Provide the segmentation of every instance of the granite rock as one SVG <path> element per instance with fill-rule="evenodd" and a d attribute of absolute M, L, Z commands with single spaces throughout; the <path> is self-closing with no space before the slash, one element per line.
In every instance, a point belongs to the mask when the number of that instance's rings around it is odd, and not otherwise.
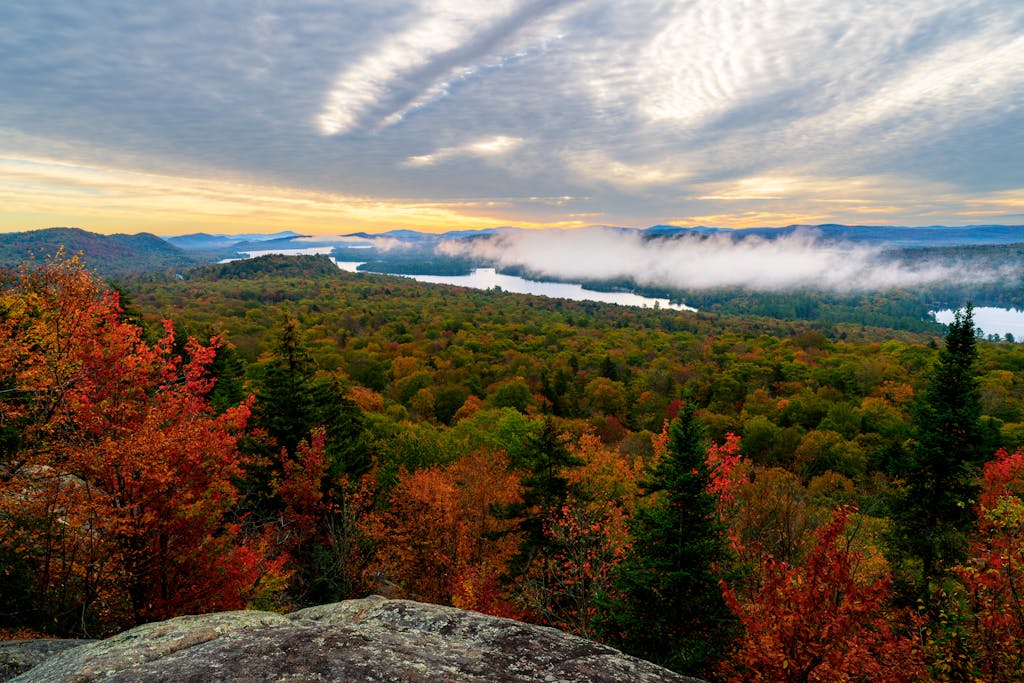
<path fill-rule="evenodd" d="M 158 682 L 259 681 L 278 683 L 306 681 L 346 681 L 387 682 L 422 681 L 471 682 L 493 681 L 569 683 L 627 681 L 638 683 L 695 681 L 610 648 L 557 630 L 447 607 L 375 596 L 304 609 L 288 615 L 251 611 L 180 617 L 163 622 L 143 625 L 102 641 L 85 644 L 56 655 L 15 679 L 19 683 L 66 683 L 148 681 Z"/>

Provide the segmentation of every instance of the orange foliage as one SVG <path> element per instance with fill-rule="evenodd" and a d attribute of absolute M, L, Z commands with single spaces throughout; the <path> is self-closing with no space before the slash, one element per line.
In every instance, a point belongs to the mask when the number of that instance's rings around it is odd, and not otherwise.
<path fill-rule="evenodd" d="M 453 417 L 454 422 L 464 419 L 470 418 L 480 411 L 484 406 L 483 401 L 474 395 L 470 395 L 463 404 L 456 412 Z"/>
<path fill-rule="evenodd" d="M 299 443 L 294 457 L 289 457 L 285 448 L 281 451 L 282 476 L 276 487 L 281 500 L 285 507 L 284 519 L 289 532 L 285 545 L 293 550 L 303 547 L 318 534 L 322 521 L 328 510 L 328 504 L 324 499 L 322 488 L 329 466 L 325 453 L 325 431 L 323 427 L 313 429 L 309 441 L 304 440 Z"/>
<path fill-rule="evenodd" d="M 910 404 L 914 397 L 914 391 L 912 386 L 908 383 L 891 380 L 886 380 L 874 390 L 873 395 L 884 398 L 894 404 L 900 406 L 905 406 Z"/>
<path fill-rule="evenodd" d="M 612 592 L 612 572 L 622 561 L 630 546 L 626 518 L 620 506 L 610 501 L 586 505 L 576 501 L 571 505 L 565 505 L 553 519 L 548 520 L 545 530 L 558 549 L 552 558 L 551 575 L 540 584 L 543 588 L 531 603 L 548 624 L 585 637 L 594 637 L 594 629 L 599 617 L 599 600 Z"/>
<path fill-rule="evenodd" d="M 348 391 L 348 396 L 359 408 L 362 412 L 372 412 L 383 413 L 385 409 L 384 400 L 379 393 L 360 385 L 354 385 Z"/>
<path fill-rule="evenodd" d="M 367 534 L 377 543 L 377 565 L 371 568 L 378 581 L 392 583 L 399 594 L 438 604 L 452 604 L 457 595 L 461 606 L 486 611 L 508 612 L 509 608 L 493 591 L 493 581 L 504 572 L 517 547 L 517 538 L 506 532 L 514 526 L 514 521 L 497 519 L 492 511 L 499 506 L 506 506 L 518 500 L 518 478 L 507 470 L 507 458 L 504 454 L 479 451 L 464 457 L 444 467 L 434 467 L 403 474 L 390 496 L 388 508 L 373 514 L 366 522 Z"/>
<path fill-rule="evenodd" d="M 614 448 L 605 445 L 599 437 L 587 432 L 580 437 L 572 452 L 584 462 L 581 466 L 568 469 L 566 473 L 570 486 L 579 491 L 579 497 L 583 500 L 592 501 L 599 506 L 610 501 L 620 504 L 628 513 L 633 511 L 638 493 L 638 480 L 645 465 L 641 461 L 625 457 Z"/>

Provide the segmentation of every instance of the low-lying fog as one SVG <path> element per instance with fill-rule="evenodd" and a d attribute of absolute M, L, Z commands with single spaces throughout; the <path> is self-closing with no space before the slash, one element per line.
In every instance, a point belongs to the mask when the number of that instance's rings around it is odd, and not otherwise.
<path fill-rule="evenodd" d="M 524 268 L 534 277 L 559 279 L 579 282 L 631 278 L 639 285 L 685 289 L 736 288 L 777 291 L 795 289 L 847 291 L 917 287 L 946 283 L 989 282 L 1020 275 L 1009 265 L 986 270 L 948 262 L 896 260 L 880 248 L 850 243 L 828 243 L 809 232 L 768 239 L 755 236 L 735 239 L 727 233 L 648 239 L 636 232 L 597 228 L 572 231 L 547 230 L 506 232 L 475 239 L 452 239 L 441 242 L 437 250 L 444 255 L 483 258 L 499 268 L 517 266 Z"/>

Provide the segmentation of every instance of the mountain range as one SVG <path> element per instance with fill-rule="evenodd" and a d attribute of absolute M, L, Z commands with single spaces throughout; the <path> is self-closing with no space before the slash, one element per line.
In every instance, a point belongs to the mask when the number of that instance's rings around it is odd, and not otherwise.
<path fill-rule="evenodd" d="M 406 230 L 372 233 L 358 232 L 333 236 L 311 236 L 292 231 L 270 233 L 226 234 L 195 233 L 161 238 L 150 233 L 102 235 L 77 228 L 57 227 L 37 230 L 0 234 L 0 266 L 10 267 L 31 258 L 43 258 L 62 249 L 69 254 L 80 254 L 88 266 L 106 276 L 171 268 L 179 269 L 239 256 L 247 252 L 330 247 L 354 250 L 371 247 L 383 240 L 392 240 L 429 249 L 441 241 L 455 239 L 477 239 L 497 234 L 516 232 L 521 228 L 508 227 L 429 233 Z M 597 226 L 578 230 L 611 230 L 637 233 L 647 239 L 661 239 L 692 235 L 727 234 L 737 241 L 750 238 L 772 239 L 804 232 L 820 240 L 876 245 L 881 248 L 896 249 L 1016 244 L 1024 243 L 1024 225 L 928 226 L 924 227 L 823 224 L 737 230 L 709 227 L 688 227 L 657 225 L 644 229 Z"/>
<path fill-rule="evenodd" d="M 1024 225 L 927 226 L 923 227 L 821 224 L 740 229 L 705 227 L 683 227 L 671 225 L 657 225 L 642 229 L 611 226 L 594 226 L 576 229 L 572 232 L 594 230 L 635 233 L 650 239 L 697 235 L 725 234 L 738 241 L 753 237 L 769 240 L 804 232 L 821 240 L 875 245 L 891 248 L 935 247 L 1024 243 Z M 167 238 L 169 242 L 188 250 L 233 248 L 239 251 L 275 249 L 292 249 L 329 246 L 370 246 L 375 240 L 388 239 L 408 244 L 429 245 L 451 239 L 470 239 L 523 230 L 515 227 L 498 227 L 476 230 L 465 230 L 431 233 L 402 229 L 379 233 L 356 232 L 334 236 L 311 236 L 294 233 L 277 233 L 270 235 L 195 235 Z"/>

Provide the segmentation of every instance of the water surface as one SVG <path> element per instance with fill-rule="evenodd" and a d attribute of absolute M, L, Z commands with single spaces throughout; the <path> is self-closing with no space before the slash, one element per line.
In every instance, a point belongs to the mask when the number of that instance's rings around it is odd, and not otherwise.
<path fill-rule="evenodd" d="M 974 307 L 973 312 L 973 320 L 975 328 L 981 330 L 985 335 L 992 334 L 997 334 L 1002 337 L 1009 333 L 1018 341 L 1024 341 L 1024 311 L 1013 309 L 1008 309 L 992 307 Z M 933 312 L 937 321 L 947 325 L 953 321 L 955 311 L 949 309 Z"/>
<path fill-rule="evenodd" d="M 484 290 L 500 288 L 502 291 L 567 299 L 579 301 L 592 301 L 629 306 L 694 311 L 698 310 L 681 304 L 671 303 L 668 299 L 647 297 L 629 292 L 603 292 L 587 289 L 579 284 L 531 280 L 517 276 L 498 273 L 494 268 L 478 268 L 468 275 L 458 276 L 409 275 L 397 274 L 426 283 L 452 285 Z M 345 270 L 354 270 L 360 264 L 349 262 L 341 262 L 337 264 Z"/>

